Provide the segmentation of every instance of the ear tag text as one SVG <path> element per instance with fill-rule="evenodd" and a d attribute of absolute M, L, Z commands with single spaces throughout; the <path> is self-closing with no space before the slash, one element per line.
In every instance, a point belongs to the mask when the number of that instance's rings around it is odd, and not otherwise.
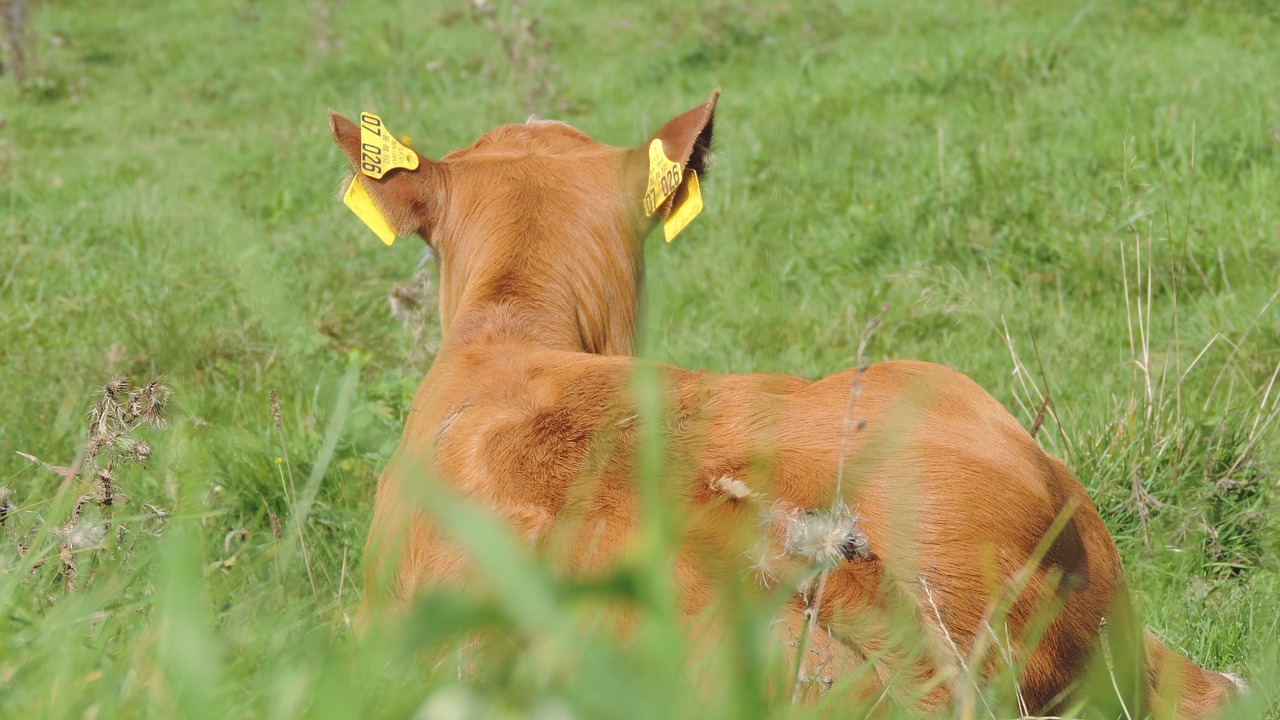
<path fill-rule="evenodd" d="M 680 164 L 670 160 L 665 154 L 661 139 L 655 138 L 649 146 L 649 176 L 644 198 L 644 209 L 646 218 L 652 216 L 658 207 L 679 187 L 682 176 L 682 168 Z"/>
<path fill-rule="evenodd" d="M 399 168 L 414 170 L 419 167 L 419 158 L 413 150 L 400 143 L 396 138 L 383 124 L 379 116 L 363 111 L 360 116 L 361 135 L 360 166 L 364 175 L 380 180 L 390 169 Z"/>
<path fill-rule="evenodd" d="M 687 183 L 686 193 L 663 222 L 665 240 L 669 243 L 701 212 L 704 206 L 701 195 L 697 172 L 690 168 Z"/>
<path fill-rule="evenodd" d="M 371 197 L 362 184 L 359 176 L 354 176 L 343 198 L 344 204 L 367 226 L 376 234 L 383 243 L 389 246 L 393 244 L 396 234 L 382 214 L 374 204 Z"/>

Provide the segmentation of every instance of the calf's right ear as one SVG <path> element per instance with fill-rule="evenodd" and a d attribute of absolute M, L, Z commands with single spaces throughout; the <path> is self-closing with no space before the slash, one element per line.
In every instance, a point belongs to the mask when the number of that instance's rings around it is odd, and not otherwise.
<path fill-rule="evenodd" d="M 416 167 L 394 167 L 385 171 L 381 178 L 372 177 L 365 172 L 368 148 L 363 147 L 361 127 L 342 115 L 331 110 L 328 115 L 330 130 L 335 143 L 351 164 L 354 174 L 353 182 L 359 182 L 391 229 L 398 235 L 420 234 L 430 243 L 432 230 L 437 224 L 442 201 L 442 173 L 438 165 L 411 149 L 407 151 L 417 160 Z"/>
<path fill-rule="evenodd" d="M 666 152 L 669 158 L 696 172 L 701 176 L 705 176 L 711 155 L 711 148 L 715 109 L 721 90 L 716 87 L 704 103 L 670 120 L 654 137 L 662 140 Z"/>
<path fill-rule="evenodd" d="M 667 122 L 638 152 L 633 152 L 635 169 L 632 176 L 642 176 L 647 189 L 652 165 L 649 154 L 654 143 L 659 142 L 666 159 L 679 166 L 679 185 L 665 199 L 646 207 L 646 213 L 665 219 L 686 191 L 690 182 L 690 174 L 695 172 L 699 179 L 704 179 L 709 168 L 715 108 L 721 91 L 717 87 L 705 102 Z"/>

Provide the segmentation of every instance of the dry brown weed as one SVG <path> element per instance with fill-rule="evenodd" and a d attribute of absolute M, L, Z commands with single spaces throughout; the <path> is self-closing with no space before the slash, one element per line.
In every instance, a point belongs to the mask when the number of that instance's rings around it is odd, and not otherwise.
<path fill-rule="evenodd" d="M 80 492 L 68 516 L 55 533 L 61 541 L 59 551 L 60 573 L 67 591 L 75 588 L 81 558 L 86 552 L 101 549 L 110 537 L 123 538 L 127 530 L 113 521 L 114 506 L 128 499 L 118 491 L 117 473 L 128 465 L 144 465 L 152 454 L 151 446 L 135 434 L 142 428 L 164 428 L 167 424 L 166 408 L 173 393 L 161 378 L 136 387 L 127 376 L 116 376 L 98 390 L 96 403 L 89 409 L 85 444 L 81 455 L 69 466 L 50 464 L 29 453 L 18 451 L 19 455 L 62 479 L 61 487 Z M 0 493 L 0 524 L 20 509 L 8 499 L 13 495 L 8 487 Z M 28 546 L 14 536 L 13 541 L 24 556 Z M 163 517 L 168 513 L 148 505 L 155 518 Z M 33 569 L 43 563 L 39 560 Z"/>

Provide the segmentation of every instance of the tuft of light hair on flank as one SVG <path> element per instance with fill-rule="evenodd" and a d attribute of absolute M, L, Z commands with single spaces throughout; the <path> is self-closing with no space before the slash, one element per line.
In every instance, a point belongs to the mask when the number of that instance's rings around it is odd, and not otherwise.
<path fill-rule="evenodd" d="M 728 496 L 736 500 L 743 500 L 752 497 L 754 494 L 748 485 L 743 481 L 728 475 L 721 475 L 711 478 L 708 482 L 709 487 L 714 491 Z"/>
<path fill-rule="evenodd" d="M 779 530 L 779 539 L 784 553 L 807 560 L 819 569 L 829 569 L 854 558 L 865 559 L 869 554 L 869 540 L 861 529 L 858 516 L 842 501 L 827 509 L 803 510 L 798 508 L 775 514 L 774 520 Z"/>
<path fill-rule="evenodd" d="M 762 587 L 768 588 L 778 583 L 780 579 L 797 571 L 809 581 L 844 563 L 867 559 L 870 555 L 870 540 L 861 529 L 860 517 L 842 501 L 827 509 L 805 509 L 779 501 L 762 509 L 760 517 L 762 532 L 760 543 L 748 556 L 752 562 L 752 570 Z"/>

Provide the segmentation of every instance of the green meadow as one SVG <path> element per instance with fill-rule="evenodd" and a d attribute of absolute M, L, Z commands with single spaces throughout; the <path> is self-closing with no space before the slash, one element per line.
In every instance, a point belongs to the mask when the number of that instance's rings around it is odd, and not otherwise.
<path fill-rule="evenodd" d="M 791 704 L 778 648 L 765 639 L 771 601 L 733 592 L 718 611 L 727 632 L 711 650 L 689 641 L 669 593 L 670 529 L 647 520 L 648 550 L 604 582 L 558 580 L 502 529 L 466 505 L 448 508 L 491 586 L 479 595 L 431 594 L 401 626 L 354 633 L 374 487 L 441 336 L 431 303 L 434 263 L 416 237 L 384 247 L 337 199 L 348 167 L 329 138 L 325 110 L 375 112 L 429 158 L 468 144 L 491 127 L 536 116 L 565 120 L 609 145 L 639 145 L 664 122 L 722 87 L 704 212 L 671 245 L 650 236 L 642 355 L 709 372 L 778 371 L 815 379 L 864 361 L 912 358 L 946 364 L 984 385 L 1085 483 L 1120 547 L 1137 607 L 1150 629 L 1201 665 L 1247 676 L 1255 690 L 1231 716 L 1280 717 L 1280 207 L 1280 5 L 1269 0 L 710 0 L 701 3 L 544 0 L 118 2 L 7 0 L 25 7 L 22 71 L 0 50 L 0 684 L 0 717 L 844 718 L 861 710 L 838 686 L 817 706 Z M 1011 687 L 993 681 L 967 719 L 1017 716 Z M 447 659 L 476 632 L 501 638 L 485 662 L 465 669 Z M 632 610 L 638 631 L 622 642 L 610 630 L 609 607 Z M 128 403 L 165 402 L 166 425 Z M 710 682 L 684 673 L 690 663 L 711 663 Z M 110 465 L 112 493 L 105 504 L 97 472 Z M 101 389 L 122 374 L 136 386 Z"/>

